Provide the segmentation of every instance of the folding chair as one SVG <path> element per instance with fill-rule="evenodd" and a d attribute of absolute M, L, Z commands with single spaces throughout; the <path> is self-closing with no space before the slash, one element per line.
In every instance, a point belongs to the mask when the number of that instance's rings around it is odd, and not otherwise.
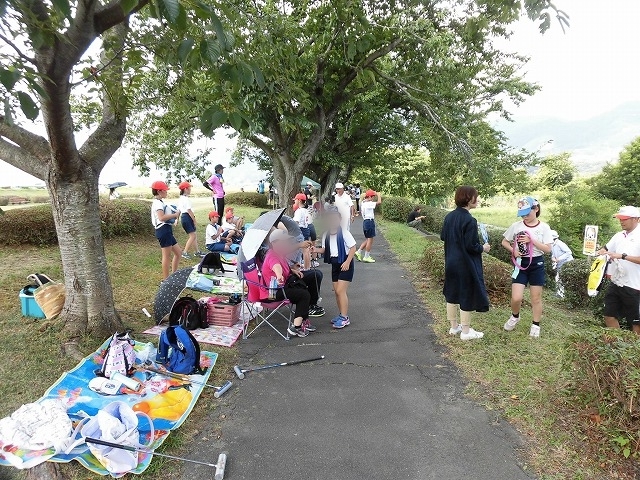
<path fill-rule="evenodd" d="M 247 338 L 263 325 L 267 325 L 273 329 L 276 333 L 286 340 L 290 340 L 288 330 L 292 323 L 294 313 L 292 304 L 286 297 L 282 300 L 273 300 L 268 298 L 269 294 L 269 290 L 263 280 L 261 272 L 255 259 L 251 259 L 240 264 L 241 270 L 241 279 L 243 283 L 242 294 L 243 308 L 247 308 L 256 323 L 255 327 L 250 331 L 248 326 L 249 322 L 245 322 L 243 329 L 243 339 Z M 272 323 L 279 318 L 287 322 L 287 328 L 284 334 Z M 254 304 L 259 301 L 263 309 L 261 312 L 256 309 Z"/>

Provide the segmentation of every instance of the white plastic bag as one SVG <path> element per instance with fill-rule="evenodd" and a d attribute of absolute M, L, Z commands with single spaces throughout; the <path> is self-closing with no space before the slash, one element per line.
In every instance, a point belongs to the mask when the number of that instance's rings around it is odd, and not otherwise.
<path fill-rule="evenodd" d="M 87 437 L 138 448 L 148 446 L 140 444 L 138 426 L 138 414 L 148 419 L 151 431 L 150 439 L 154 439 L 153 425 L 151 419 L 145 414 L 141 412 L 134 412 L 130 406 L 120 401 L 116 401 L 109 404 L 102 409 L 81 428 L 81 438 Z M 118 475 L 134 470 L 138 465 L 138 453 L 116 448 L 108 447 L 91 443 L 88 444 L 90 451 L 111 474 Z"/>
<path fill-rule="evenodd" d="M 243 302 L 240 309 L 239 317 L 243 324 L 246 324 L 252 320 L 258 314 L 263 311 L 263 307 L 259 302 L 253 303 Z"/>

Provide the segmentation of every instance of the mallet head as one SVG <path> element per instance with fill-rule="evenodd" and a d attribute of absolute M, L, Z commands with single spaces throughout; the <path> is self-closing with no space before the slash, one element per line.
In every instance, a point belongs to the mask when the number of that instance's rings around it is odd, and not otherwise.
<path fill-rule="evenodd" d="M 234 365 L 234 370 L 236 374 L 239 379 L 243 379 L 245 378 L 245 374 L 244 374 L 241 369 L 238 365 Z"/>
<path fill-rule="evenodd" d="M 233 385 L 231 381 L 226 381 L 224 384 L 217 389 L 216 390 L 214 394 L 214 398 L 219 398 L 230 389 L 232 385 Z"/>

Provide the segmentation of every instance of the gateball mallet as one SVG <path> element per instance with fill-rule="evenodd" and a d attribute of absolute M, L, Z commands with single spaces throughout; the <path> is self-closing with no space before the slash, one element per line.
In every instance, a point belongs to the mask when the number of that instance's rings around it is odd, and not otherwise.
<path fill-rule="evenodd" d="M 305 363 L 324 359 L 326 357 L 323 355 L 321 356 L 307 359 L 289 362 L 285 362 L 272 364 L 261 366 L 254 367 L 242 368 L 238 365 L 234 365 L 234 371 L 240 380 L 245 378 L 245 373 L 261 370 L 270 369 L 284 366 L 288 366 Z"/>
<path fill-rule="evenodd" d="M 205 466 L 211 467 L 216 469 L 215 476 L 215 480 L 222 480 L 226 466 L 227 454 L 223 452 L 219 455 L 217 463 L 212 463 L 200 461 L 172 455 L 154 452 L 154 450 L 115 443 L 99 439 L 95 439 L 90 437 L 85 437 L 85 442 L 138 453 L 144 453 L 174 460 L 182 461 Z"/>
<path fill-rule="evenodd" d="M 231 388 L 233 384 L 229 379 L 220 386 L 216 386 L 211 384 L 196 381 L 191 379 L 186 375 L 178 374 L 164 370 L 159 369 L 151 366 L 147 363 L 146 363 L 141 367 L 148 371 L 159 374 L 165 376 L 169 378 L 173 378 L 194 384 L 203 386 L 215 389 L 214 398 L 219 398 Z"/>

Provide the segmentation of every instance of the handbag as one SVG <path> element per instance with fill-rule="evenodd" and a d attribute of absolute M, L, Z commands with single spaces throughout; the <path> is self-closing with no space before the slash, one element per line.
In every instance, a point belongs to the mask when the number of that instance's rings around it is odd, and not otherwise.
<path fill-rule="evenodd" d="M 114 401 L 98 411 L 79 431 L 82 438 L 91 438 L 136 448 L 149 448 L 154 438 L 154 429 L 152 421 L 148 415 L 142 412 L 136 412 L 126 403 L 119 401 Z M 135 469 L 139 464 L 138 452 L 114 448 L 93 443 L 88 443 L 89 449 L 99 462 L 113 475 L 120 475 Z M 149 424 L 150 434 L 150 440 L 148 445 L 141 444 L 138 427 L 139 417 L 146 418 Z"/>
<path fill-rule="evenodd" d="M 285 288 L 302 289 L 308 289 L 307 285 L 301 278 L 294 274 L 291 274 L 287 279 L 284 286 Z"/>
<path fill-rule="evenodd" d="M 36 302 L 43 312 L 47 320 L 53 319 L 62 311 L 65 301 L 65 286 L 61 283 L 52 281 L 48 276 L 42 274 L 32 274 L 27 277 L 28 280 L 35 282 L 38 286 L 33 294 Z"/>

